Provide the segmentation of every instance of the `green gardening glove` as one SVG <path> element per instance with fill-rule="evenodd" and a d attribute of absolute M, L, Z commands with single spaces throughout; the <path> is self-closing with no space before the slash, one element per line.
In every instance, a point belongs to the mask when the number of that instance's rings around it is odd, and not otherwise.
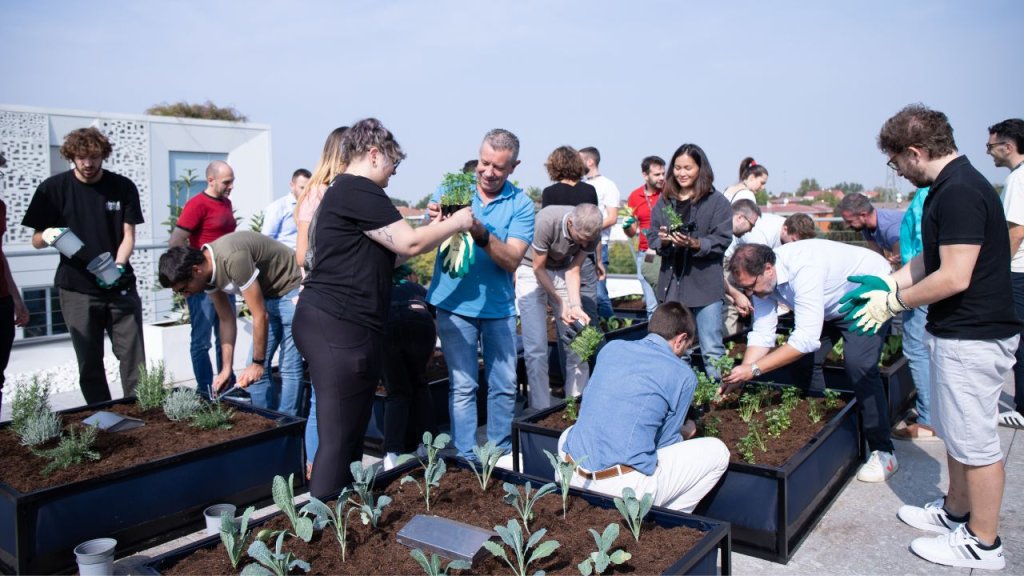
<path fill-rule="evenodd" d="M 623 220 L 622 227 L 625 230 L 627 230 L 635 224 L 637 220 L 633 215 Z"/>
<path fill-rule="evenodd" d="M 850 291 L 843 296 L 840 300 L 841 306 L 839 310 L 839 314 L 845 314 L 847 319 L 852 319 L 852 315 L 863 303 L 865 293 L 877 290 L 882 290 L 888 292 L 894 292 L 897 288 L 896 282 L 890 276 L 882 277 L 871 275 L 848 276 L 847 281 L 861 284 L 861 286 Z"/>

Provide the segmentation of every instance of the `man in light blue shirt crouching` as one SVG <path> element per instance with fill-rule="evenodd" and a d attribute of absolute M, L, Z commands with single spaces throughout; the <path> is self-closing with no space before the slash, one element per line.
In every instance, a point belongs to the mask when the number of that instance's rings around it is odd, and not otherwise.
<path fill-rule="evenodd" d="M 616 340 L 608 343 L 599 354 L 576 424 L 565 431 L 559 439 L 559 457 L 580 464 L 571 481 L 572 486 L 618 497 L 627 486 L 639 496 L 650 493 L 655 505 L 689 513 L 715 485 L 728 467 L 729 449 L 718 438 L 683 439 L 682 428 L 697 382 L 694 372 L 681 358 L 694 342 L 695 324 L 691 311 L 677 302 L 667 302 L 657 308 L 650 320 L 648 336 L 638 341 Z"/>

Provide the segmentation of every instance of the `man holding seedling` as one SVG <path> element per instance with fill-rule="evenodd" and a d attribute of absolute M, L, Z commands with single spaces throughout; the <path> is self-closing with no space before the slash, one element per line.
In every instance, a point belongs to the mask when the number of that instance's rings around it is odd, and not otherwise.
<path fill-rule="evenodd" d="M 453 442 L 460 458 L 475 459 L 472 449 L 476 445 L 478 373 L 478 350 L 482 351 L 487 385 L 487 439 L 506 452 L 511 452 L 511 423 L 515 407 L 516 385 L 516 319 L 513 276 L 533 238 L 534 226 L 534 207 L 531 198 L 507 180 L 518 164 L 519 140 L 512 132 L 495 128 L 486 134 L 480 148 L 471 205 L 476 220 L 469 231 L 476 246 L 474 258 L 463 275 L 453 276 L 443 272 L 441 258 L 437 259 L 427 301 L 437 309 L 437 330 L 448 369 L 451 386 L 449 404 Z M 431 218 L 441 218 L 440 202 L 443 191 L 438 189 L 427 208 Z M 507 453 L 500 465 L 510 467 L 511 457 Z"/>
<path fill-rule="evenodd" d="M 862 328 L 871 332 L 886 323 L 894 314 L 928 304 L 926 343 L 930 359 L 932 424 L 946 446 L 949 483 L 947 494 L 921 506 L 903 505 L 897 516 L 910 526 L 941 535 L 917 538 L 909 545 L 915 554 L 934 563 L 968 568 L 1003 569 L 1005 561 L 998 532 L 1005 473 L 998 427 L 999 399 L 1005 377 L 1013 366 L 1022 322 L 1015 316 L 1010 273 L 1010 246 L 1004 213 L 992 185 L 957 150 L 947 115 L 918 104 L 908 106 L 885 122 L 878 137 L 878 146 L 889 158 L 888 165 L 919 188 L 930 186 L 922 217 L 923 252 L 893 274 L 857 279 L 863 285 L 847 297 L 857 306 L 852 314 Z"/>
<path fill-rule="evenodd" d="M 682 357 L 694 343 L 695 321 L 688 308 L 676 302 L 667 302 L 656 309 L 650 320 L 648 336 L 638 341 L 616 340 L 608 343 L 599 354 L 577 422 L 559 437 L 559 457 L 577 466 L 571 481 L 572 486 L 617 497 L 629 486 L 639 497 L 650 493 L 654 504 L 689 513 L 715 485 L 728 467 L 729 449 L 718 438 L 683 439 L 684 421 L 697 384 L 696 375 Z"/>

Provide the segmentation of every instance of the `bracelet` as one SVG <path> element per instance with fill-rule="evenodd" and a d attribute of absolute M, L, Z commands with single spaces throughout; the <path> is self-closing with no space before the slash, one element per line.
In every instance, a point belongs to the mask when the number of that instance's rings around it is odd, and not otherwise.
<path fill-rule="evenodd" d="M 266 358 L 253 358 L 252 363 L 253 364 L 264 365 L 266 360 L 264 359 Z"/>
<path fill-rule="evenodd" d="M 484 228 L 484 232 L 482 236 L 478 239 L 474 238 L 475 245 L 482 247 L 486 247 L 489 243 L 491 234 L 488 229 Z"/>
<path fill-rule="evenodd" d="M 899 290 L 897 289 L 895 293 L 896 299 L 899 305 L 902 307 L 904 311 L 909 311 L 913 309 L 905 304 L 902 298 Z"/>

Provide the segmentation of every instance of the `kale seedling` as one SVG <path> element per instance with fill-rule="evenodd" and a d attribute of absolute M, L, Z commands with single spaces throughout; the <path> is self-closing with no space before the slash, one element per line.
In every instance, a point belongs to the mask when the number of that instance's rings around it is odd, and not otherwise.
<path fill-rule="evenodd" d="M 446 472 L 446 466 L 443 459 L 438 458 L 438 452 L 450 442 L 450 436 L 442 433 L 435 439 L 430 432 L 424 432 L 423 439 L 423 444 L 427 452 L 427 459 L 425 463 L 417 457 L 424 469 L 424 480 L 422 485 L 410 475 L 403 477 L 399 483 L 404 484 L 412 482 L 419 488 L 424 497 L 427 511 L 430 511 L 431 491 L 432 487 L 438 487 L 440 480 Z"/>
<path fill-rule="evenodd" d="M 546 534 L 546 529 L 541 529 L 529 535 L 528 539 L 524 542 L 522 529 L 515 520 L 509 520 L 506 526 L 495 526 L 494 530 L 498 533 L 504 543 L 512 549 L 515 555 L 516 563 L 512 562 L 503 547 L 497 543 L 489 540 L 484 543 L 484 547 L 493 555 L 504 560 L 510 567 L 516 576 L 526 576 L 529 564 L 551 555 L 560 545 L 557 541 L 552 540 L 540 542 Z M 532 549 L 534 550 L 527 558 L 527 552 Z"/>
<path fill-rule="evenodd" d="M 338 495 L 334 511 L 320 500 L 311 496 L 308 503 L 302 508 L 301 513 L 314 515 L 313 523 L 314 529 L 323 530 L 330 526 L 334 526 L 334 533 L 341 549 L 341 560 L 345 563 L 347 550 L 347 536 L 351 514 L 356 510 L 356 506 L 349 506 L 352 489 L 347 487 Z"/>
<path fill-rule="evenodd" d="M 560 459 L 550 452 L 545 449 L 544 452 L 552 466 L 555 473 L 555 477 L 559 484 L 561 491 L 563 514 L 564 519 L 567 515 L 567 505 L 571 480 L 580 463 L 586 459 L 586 456 L 580 458 L 579 462 Z"/>
<path fill-rule="evenodd" d="M 86 426 L 77 433 L 75 428 L 69 427 L 67 435 L 61 438 L 57 446 L 53 448 L 33 451 L 35 455 L 51 460 L 43 469 L 41 473 L 45 476 L 58 469 L 64 469 L 76 464 L 80 464 L 86 460 L 100 460 L 100 454 L 91 448 L 97 437 L 98 433 L 97 427 Z"/>
<path fill-rule="evenodd" d="M 647 493 L 643 495 L 642 499 L 637 499 L 634 491 L 630 486 L 623 489 L 621 498 L 615 497 L 613 501 L 617 509 L 624 518 L 636 541 L 639 541 L 642 524 L 644 518 L 650 510 L 653 504 L 653 498 L 651 494 Z"/>
<path fill-rule="evenodd" d="M 371 524 L 376 529 L 384 507 L 388 505 L 392 499 L 386 495 L 382 495 L 375 501 L 372 490 L 376 474 L 379 468 L 377 465 L 371 465 L 364 468 L 360 461 L 350 462 L 350 470 L 353 477 L 353 489 L 360 499 L 359 503 L 352 502 L 358 508 L 363 525 Z"/>
<path fill-rule="evenodd" d="M 224 512 L 221 517 L 220 538 L 227 552 L 233 568 L 237 569 L 239 563 L 245 550 L 245 543 L 249 535 L 248 525 L 250 518 L 255 511 L 255 506 L 249 506 L 242 515 L 237 524 L 230 513 Z"/>
<path fill-rule="evenodd" d="M 291 522 L 295 535 L 305 542 L 309 542 L 313 534 L 313 521 L 309 518 L 300 515 L 295 508 L 293 486 L 294 474 L 290 474 L 287 481 L 280 475 L 274 477 L 272 487 L 272 494 L 275 505 L 282 511 Z"/>
<path fill-rule="evenodd" d="M 608 525 L 601 534 L 592 528 L 588 529 L 592 535 L 597 546 L 597 550 L 590 553 L 589 557 L 577 566 L 582 576 L 590 576 L 590 574 L 602 574 L 611 564 L 620 565 L 631 559 L 631 554 L 621 549 L 609 552 L 619 534 L 619 525 L 614 523 Z"/>
<path fill-rule="evenodd" d="M 597 349 L 604 337 L 603 333 L 599 330 L 589 325 L 582 329 L 570 343 L 569 347 L 579 358 L 581 362 L 587 362 Z"/>
<path fill-rule="evenodd" d="M 469 561 L 463 560 L 454 560 L 442 569 L 441 564 L 441 557 L 431 552 L 429 560 L 421 549 L 416 548 L 411 550 L 410 554 L 417 562 L 428 576 L 447 576 L 449 570 L 468 570 L 473 566 Z"/>
<path fill-rule="evenodd" d="M 470 461 L 469 464 L 477 478 L 482 490 L 486 491 L 488 487 L 493 471 L 498 460 L 505 453 L 492 441 L 488 441 L 482 446 L 473 446 L 473 452 L 480 464 L 479 470 L 474 462 Z"/>
<path fill-rule="evenodd" d="M 293 569 L 298 569 L 308 573 L 311 568 L 309 563 L 297 558 L 290 552 L 282 552 L 283 539 L 290 534 L 286 531 L 280 531 L 277 536 L 275 550 L 271 551 L 262 540 L 257 539 L 248 547 L 248 555 L 260 564 L 247 564 L 241 572 L 242 576 L 287 576 Z"/>
<path fill-rule="evenodd" d="M 532 508 L 540 498 L 555 491 L 558 487 L 554 482 L 548 483 L 538 488 L 536 492 L 532 492 L 532 486 L 531 482 L 527 481 L 521 498 L 517 485 L 507 482 L 503 483 L 503 487 L 506 493 L 503 499 L 505 503 L 511 505 L 519 514 L 522 520 L 524 528 L 529 531 L 528 523 L 533 516 Z"/>

